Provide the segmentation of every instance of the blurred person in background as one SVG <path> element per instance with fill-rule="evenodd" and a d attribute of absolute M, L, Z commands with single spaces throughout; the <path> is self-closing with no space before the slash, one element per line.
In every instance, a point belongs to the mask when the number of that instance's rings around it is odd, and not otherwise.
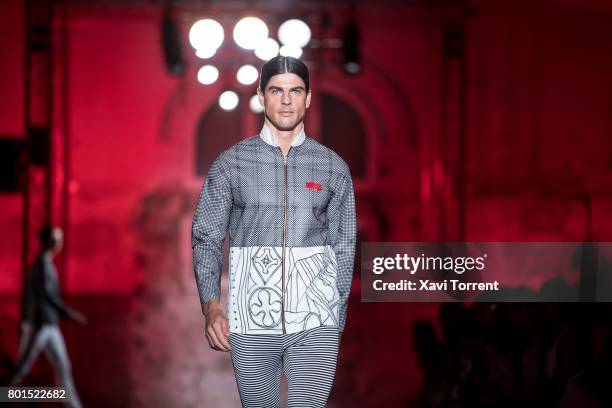
<path fill-rule="evenodd" d="M 74 407 L 82 407 L 74 384 L 70 361 L 59 325 L 60 318 L 67 317 L 81 324 L 86 324 L 87 320 L 83 314 L 67 306 L 61 298 L 57 274 L 53 259 L 63 248 L 63 232 L 61 228 L 53 226 L 46 226 L 41 231 L 39 236 L 41 249 L 26 279 L 22 299 L 21 334 L 19 347 L 17 368 L 10 382 L 10 386 L 16 386 L 26 377 L 41 351 L 44 351 L 54 369 L 58 385 L 65 388 L 68 400 L 67 405 Z"/>

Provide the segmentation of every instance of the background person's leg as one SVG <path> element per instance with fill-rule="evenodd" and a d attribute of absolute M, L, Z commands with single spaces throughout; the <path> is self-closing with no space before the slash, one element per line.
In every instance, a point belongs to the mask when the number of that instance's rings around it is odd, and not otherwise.
<path fill-rule="evenodd" d="M 45 352 L 49 360 L 52 364 L 54 368 L 58 385 L 64 387 L 70 399 L 65 405 L 76 408 L 80 408 L 82 406 L 73 380 L 70 361 L 67 352 L 63 336 L 58 326 L 54 326 L 50 330 L 49 340 L 47 342 L 45 348 Z"/>
<path fill-rule="evenodd" d="M 17 361 L 20 361 L 25 353 L 34 333 L 35 328 L 33 324 L 29 322 L 21 322 L 20 327 L 20 337 L 18 351 Z"/>
<path fill-rule="evenodd" d="M 20 354 L 15 372 L 10 382 L 10 386 L 16 386 L 22 381 L 29 372 L 40 352 L 45 346 L 50 336 L 49 325 L 42 325 L 44 326 L 37 327 L 33 329 L 24 350 L 20 351 Z"/>
<path fill-rule="evenodd" d="M 324 326 L 308 330 L 291 339 L 291 343 L 286 349 L 284 355 L 284 366 L 288 387 L 287 408 L 325 407 L 333 382 L 336 366 L 339 343 L 339 331 L 337 327 Z"/>
<path fill-rule="evenodd" d="M 242 406 L 248 408 L 275 408 L 280 407 L 280 385 L 281 375 L 282 341 L 279 335 L 249 335 L 230 333 L 229 340 L 231 348 L 231 357 Z"/>

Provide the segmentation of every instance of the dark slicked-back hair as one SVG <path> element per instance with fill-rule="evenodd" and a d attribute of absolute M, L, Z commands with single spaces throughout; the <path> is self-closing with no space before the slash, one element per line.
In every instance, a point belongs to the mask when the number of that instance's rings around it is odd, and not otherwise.
<path fill-rule="evenodd" d="M 297 75 L 304 81 L 306 92 L 309 90 L 309 71 L 306 65 L 298 59 L 288 56 L 278 56 L 271 59 L 264 64 L 261 70 L 259 87 L 262 93 L 264 93 L 268 82 L 272 76 L 285 73 L 292 73 Z"/>
<path fill-rule="evenodd" d="M 43 249 L 49 249 L 54 247 L 57 243 L 53 234 L 54 230 L 56 227 L 52 225 L 47 224 L 40 230 L 39 235 L 39 240 L 41 245 Z"/>

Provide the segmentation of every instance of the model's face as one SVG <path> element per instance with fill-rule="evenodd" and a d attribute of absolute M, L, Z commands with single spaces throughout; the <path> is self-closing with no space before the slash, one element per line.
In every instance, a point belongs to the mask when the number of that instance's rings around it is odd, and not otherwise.
<path fill-rule="evenodd" d="M 264 108 L 264 113 L 269 122 L 279 130 L 284 131 L 291 131 L 302 122 L 306 111 L 310 104 L 311 95 L 310 91 L 306 92 L 304 81 L 298 75 L 291 73 L 285 73 L 276 75 L 270 78 L 265 90 L 258 90 L 259 101 Z"/>
<path fill-rule="evenodd" d="M 53 251 L 54 253 L 58 253 L 62 250 L 63 246 L 63 231 L 59 228 L 54 228 L 53 232 L 53 236 L 55 244 Z"/>

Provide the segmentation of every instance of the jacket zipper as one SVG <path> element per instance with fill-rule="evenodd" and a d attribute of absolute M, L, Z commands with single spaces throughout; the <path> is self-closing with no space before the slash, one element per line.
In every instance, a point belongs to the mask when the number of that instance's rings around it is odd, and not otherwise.
<path fill-rule="evenodd" d="M 288 151 L 287 156 L 283 155 L 284 161 L 284 201 L 283 205 L 284 211 L 283 232 L 282 237 L 282 256 L 281 261 L 282 265 L 281 300 L 281 314 L 282 328 L 283 334 L 286 334 L 285 319 L 284 311 L 285 307 L 285 256 L 286 240 L 287 232 L 288 210 L 287 208 L 288 204 Z M 292 148 L 290 146 L 289 150 Z"/>

